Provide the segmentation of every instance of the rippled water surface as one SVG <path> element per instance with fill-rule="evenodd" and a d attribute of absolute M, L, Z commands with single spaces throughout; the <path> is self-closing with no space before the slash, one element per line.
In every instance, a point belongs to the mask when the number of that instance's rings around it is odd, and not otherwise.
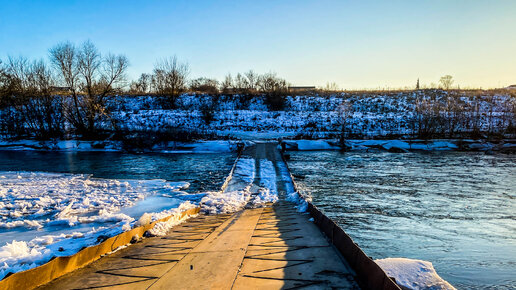
<path fill-rule="evenodd" d="M 169 181 L 186 181 L 190 183 L 189 192 L 218 190 L 229 172 L 236 156 L 230 153 L 214 154 L 133 154 L 114 152 L 49 152 L 27 151 L 0 151 L 0 171 L 29 171 L 52 172 L 82 174 L 92 174 L 95 178 L 118 179 L 163 179 Z"/>
<path fill-rule="evenodd" d="M 289 165 L 301 191 L 312 194 L 314 204 L 335 220 L 372 258 L 403 257 L 431 261 L 439 274 L 457 288 L 478 289 L 494 288 L 499 289 L 514 289 L 516 285 L 516 155 L 487 155 L 480 153 L 446 152 L 397 154 L 393 153 L 346 153 L 322 152 L 292 152 Z"/>

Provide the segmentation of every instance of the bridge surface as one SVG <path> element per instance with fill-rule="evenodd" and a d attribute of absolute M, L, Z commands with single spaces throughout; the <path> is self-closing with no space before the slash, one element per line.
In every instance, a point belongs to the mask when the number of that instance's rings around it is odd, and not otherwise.
<path fill-rule="evenodd" d="M 353 271 L 339 253 L 326 239 L 319 229 L 309 219 L 309 215 L 297 212 L 292 203 L 285 201 L 285 185 L 282 180 L 277 163 L 283 161 L 274 143 L 257 143 L 242 154 L 247 158 L 254 158 L 258 173 L 261 159 L 271 160 L 275 167 L 279 202 L 260 208 L 249 208 L 232 214 L 212 215 L 199 215 L 172 229 L 166 236 L 149 238 L 100 259 L 85 267 L 72 272 L 45 285 L 40 289 L 94 289 L 99 288 L 122 289 L 287 289 L 299 288 L 330 289 L 355 289 L 359 288 Z M 260 181 L 258 176 L 254 182 L 257 186 Z"/>

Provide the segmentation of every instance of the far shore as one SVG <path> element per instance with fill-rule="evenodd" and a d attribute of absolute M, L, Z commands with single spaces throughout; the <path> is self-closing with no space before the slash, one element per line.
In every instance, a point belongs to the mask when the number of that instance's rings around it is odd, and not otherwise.
<path fill-rule="evenodd" d="M 449 151 L 484 152 L 488 154 L 496 152 L 512 154 L 516 153 L 516 139 L 505 139 L 493 141 L 474 139 L 432 139 L 428 140 L 418 139 L 347 139 L 343 141 L 336 139 L 317 139 L 313 140 L 303 139 L 290 139 L 274 136 L 278 138 L 249 138 L 245 140 L 238 139 L 230 140 L 204 140 L 184 142 L 176 141 L 161 142 L 144 147 L 132 146 L 120 141 L 105 140 L 101 141 L 67 140 L 50 140 L 42 141 L 30 139 L 16 140 L 0 140 L 0 150 L 16 150 L 62 152 L 118 152 L 141 153 L 208 153 L 237 152 L 241 145 L 247 146 L 253 143 L 268 140 L 276 140 L 284 143 L 283 149 L 289 151 L 308 151 L 329 150 L 374 152 L 379 151 L 386 151 L 396 153 L 403 153 L 415 151 Z"/>

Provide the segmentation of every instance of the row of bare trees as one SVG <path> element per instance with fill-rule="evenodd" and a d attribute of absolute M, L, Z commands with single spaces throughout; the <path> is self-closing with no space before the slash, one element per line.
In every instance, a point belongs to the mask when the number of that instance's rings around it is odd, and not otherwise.
<path fill-rule="evenodd" d="M 258 74 L 252 70 L 245 73 L 238 73 L 234 78 L 231 74 L 227 74 L 222 82 L 212 78 L 201 77 L 189 80 L 188 77 L 190 70 L 188 64 L 181 62 L 175 57 L 160 60 L 156 63 L 152 74 L 142 74 L 138 80 L 131 82 L 130 87 L 130 93 L 135 94 L 146 94 L 150 93 L 169 96 L 173 97 L 185 92 L 197 92 L 211 94 L 217 94 L 221 93 L 226 94 L 287 94 L 289 83 L 272 72 L 262 74 Z"/>
<path fill-rule="evenodd" d="M 60 43 L 49 50 L 50 65 L 43 60 L 35 60 L 31 61 L 22 57 L 9 57 L 5 63 L 1 65 L 0 74 L 0 104 L 4 107 L 3 114 L 8 114 L 2 118 L 4 130 L 13 130 L 20 134 L 25 129 L 31 131 L 38 137 L 58 137 L 64 133 L 64 119 L 70 125 L 75 132 L 85 137 L 91 137 L 97 133 L 95 123 L 101 119 L 109 119 L 109 114 L 106 110 L 105 102 L 107 97 L 121 91 L 126 83 L 126 71 L 129 64 L 128 59 L 123 55 L 107 54 L 103 56 L 92 42 L 86 41 L 82 45 L 77 46 L 69 42 Z M 60 96 L 62 92 L 66 97 Z"/>
<path fill-rule="evenodd" d="M 467 138 L 496 139 L 516 136 L 516 95 L 490 95 L 468 96 L 461 94 L 450 93 L 442 94 L 428 91 L 423 94 L 416 94 L 413 103 L 412 111 L 408 110 L 403 118 L 393 120 L 391 125 L 392 131 L 387 131 L 383 133 L 392 136 L 409 135 L 413 138 L 429 139 L 436 138 Z M 355 110 L 361 111 L 348 99 L 343 99 L 337 110 L 340 131 L 339 136 L 341 142 L 350 137 L 363 137 L 363 127 L 359 125 L 361 118 L 354 119 Z"/>
<path fill-rule="evenodd" d="M 507 98 L 496 101 L 494 96 L 490 96 L 462 98 L 455 95 L 448 95 L 438 101 L 434 99 L 420 97 L 415 101 L 414 132 L 419 138 L 427 138 L 444 137 L 449 138 L 472 137 L 499 137 L 516 134 L 516 98 Z"/>
<path fill-rule="evenodd" d="M 57 136 L 62 132 L 62 103 L 60 97 L 55 97 L 52 93 L 52 89 L 56 82 L 51 70 L 45 62 L 41 60 L 30 61 L 24 58 L 9 58 L 5 64 L 0 68 L 0 107 L 3 108 L 2 125 L 10 131 L 20 131 L 26 128 L 31 131 L 35 132 L 39 137 L 48 136 L 52 137 Z"/>

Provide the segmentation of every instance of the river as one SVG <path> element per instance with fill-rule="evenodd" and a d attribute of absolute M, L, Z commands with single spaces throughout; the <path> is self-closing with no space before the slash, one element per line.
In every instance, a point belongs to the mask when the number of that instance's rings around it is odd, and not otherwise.
<path fill-rule="evenodd" d="M 311 151 L 307 152 L 291 152 L 291 159 L 288 164 L 301 191 L 312 196 L 314 204 L 340 225 L 368 255 L 375 259 L 391 257 L 403 257 L 431 261 L 439 275 L 459 289 L 514 289 L 516 280 L 516 155 L 488 155 L 481 153 L 447 152 L 412 153 L 362 152 Z"/>

